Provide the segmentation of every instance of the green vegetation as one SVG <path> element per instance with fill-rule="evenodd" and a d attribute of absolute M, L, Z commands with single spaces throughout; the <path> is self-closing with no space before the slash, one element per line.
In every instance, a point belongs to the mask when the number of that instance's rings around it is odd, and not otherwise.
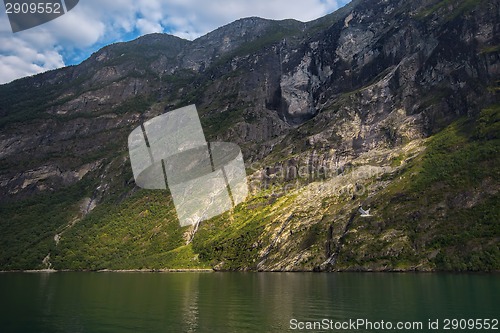
<path fill-rule="evenodd" d="M 153 103 L 152 97 L 147 97 L 140 95 L 141 96 L 134 97 L 125 101 L 112 109 L 115 114 L 119 115 L 127 113 L 133 113 L 142 111 L 148 109 Z"/>
<path fill-rule="evenodd" d="M 255 245 L 265 226 L 269 222 L 267 214 L 269 213 L 269 206 L 261 206 L 259 210 L 248 211 L 248 203 L 238 206 L 233 212 L 224 214 L 204 223 L 193 240 L 193 249 L 200 254 L 200 258 L 204 259 L 212 265 L 216 265 L 221 262 L 225 263 L 225 269 L 242 269 L 248 267 L 255 268 L 255 261 L 259 248 Z"/>
<path fill-rule="evenodd" d="M 500 45 L 492 45 L 494 46 L 490 46 L 482 48 L 481 51 L 482 54 L 486 54 L 498 52 L 500 51 Z"/>
<path fill-rule="evenodd" d="M 211 64 L 209 68 L 213 69 L 227 65 L 232 58 L 253 54 L 265 48 L 281 42 L 284 39 L 289 37 L 294 38 L 301 30 L 302 23 L 292 20 L 288 20 L 286 21 L 272 22 L 265 32 L 263 33 L 261 37 L 257 38 L 252 41 L 243 43 L 243 44 L 234 50 L 222 56 Z"/>
<path fill-rule="evenodd" d="M 45 87 L 41 86 L 37 88 L 28 87 L 24 81 L 16 81 L 0 89 L 0 109 L 8 110 L 7 115 L 0 117 L 0 129 L 4 127 L 7 124 L 15 122 L 24 122 L 39 118 L 44 118 L 48 116 L 44 112 L 47 108 L 47 106 L 51 106 L 51 102 L 56 99 L 59 86 L 53 86 Z"/>
<path fill-rule="evenodd" d="M 55 249 L 53 263 L 56 268 L 67 268 L 77 270 L 88 269 L 92 270 L 105 269 L 136 269 L 146 268 L 151 269 L 174 268 L 207 268 L 206 264 L 198 260 L 198 256 L 192 252 L 191 246 L 185 246 L 183 235 L 188 229 L 179 227 L 174 208 L 169 195 L 163 191 L 147 191 L 143 190 L 117 205 L 110 202 L 101 205 L 93 212 L 82 220 L 73 228 L 64 233 L 59 246 Z"/>
<path fill-rule="evenodd" d="M 425 10 L 418 14 L 418 18 L 423 18 L 428 16 L 437 12 L 445 11 L 445 15 L 443 15 L 446 21 L 452 21 L 463 13 L 469 11 L 473 8 L 482 3 L 484 3 L 483 0 L 443 0 L 438 2 L 429 8 Z"/>
<path fill-rule="evenodd" d="M 43 258 L 53 249 L 55 244 L 53 238 L 55 234 L 79 213 L 79 203 L 83 197 L 90 195 L 89 189 L 92 183 L 90 174 L 79 182 L 62 190 L 52 193 L 41 194 L 33 198 L 18 202 L 2 203 L 0 207 L 0 246 L 0 269 L 32 269 L 43 268 L 42 263 Z"/>
<path fill-rule="evenodd" d="M 499 269 L 500 201 L 498 197 L 498 180 L 500 176 L 499 138 L 500 106 L 496 105 L 485 109 L 474 119 L 460 119 L 429 139 L 424 153 L 408 161 L 404 154 L 391 160 L 394 167 L 402 167 L 401 172 L 382 178 L 391 182 L 388 187 L 371 197 L 364 194 L 356 200 L 369 200 L 371 209 L 377 213 L 371 220 L 365 220 L 350 212 L 357 209 L 351 195 L 321 198 L 322 215 L 314 222 L 297 229 L 290 227 L 284 231 L 294 245 L 286 251 L 305 251 L 313 255 L 299 265 L 303 269 L 312 269 L 325 260 L 325 244 L 329 228 L 335 227 L 334 235 L 343 233 L 339 221 L 355 216 L 342 239 L 336 267 L 342 269 L 366 268 L 411 269 L 425 263 L 426 267 L 444 270 L 490 271 Z M 0 218 L 8 222 L 1 225 L 1 247 L 6 250 L 0 255 L 0 268 L 5 269 L 40 268 L 43 257 L 50 252 L 54 269 L 122 269 L 206 268 L 218 265 L 227 270 L 256 269 L 264 250 L 271 246 L 276 232 L 288 224 L 316 218 L 308 212 L 300 212 L 295 191 L 274 195 L 271 190 L 263 191 L 226 213 L 202 223 L 190 244 L 186 245 L 188 227 L 180 228 L 170 196 L 163 191 L 139 191 L 124 200 L 120 195 L 128 191 L 124 180 L 131 178 L 130 169 L 112 182 L 113 193 L 91 213 L 64 232 L 58 247 L 53 241 L 53 236 L 78 214 L 78 204 L 92 186 L 91 177 L 63 191 L 17 204 L 2 204 Z M 106 165 L 111 174 L 119 173 L 124 167 L 121 157 Z M 332 240 L 330 250 L 335 249 L 337 240 Z M 294 214 L 285 219 L 288 211 Z"/>
<path fill-rule="evenodd" d="M 109 54 L 107 58 L 104 62 L 104 66 L 121 66 L 121 65 L 133 63 L 135 68 L 141 70 L 147 70 L 153 62 L 163 55 L 167 58 L 167 61 L 173 61 L 178 51 L 179 44 L 188 42 L 171 36 L 171 41 L 176 40 L 177 42 L 171 43 L 163 37 L 156 41 L 137 40 L 127 43 L 116 43 L 109 46 L 104 50 Z M 139 48 L 137 43 L 141 43 Z M 152 36 L 147 37 L 151 38 Z"/>
<path fill-rule="evenodd" d="M 489 108 L 484 109 L 481 113 L 478 119 L 474 133 L 474 137 L 482 141 L 489 140 L 500 139 L 500 105 L 496 105 Z"/>
<path fill-rule="evenodd" d="M 244 109 L 238 109 L 236 110 L 228 110 L 224 112 L 218 112 L 207 116 L 202 118 L 201 121 L 206 137 L 213 137 L 217 134 L 221 134 L 225 130 L 229 128 L 237 122 L 242 120 Z"/>
<path fill-rule="evenodd" d="M 236 50 L 235 51 L 233 56 L 242 56 L 254 53 L 266 47 L 281 41 L 285 38 L 295 36 L 300 30 L 301 23 L 293 20 L 289 20 L 288 22 L 283 21 L 279 22 L 273 22 L 273 25 L 269 28 L 269 32 L 263 34 L 263 36 L 249 43 L 245 43 Z"/>
<path fill-rule="evenodd" d="M 397 258 L 417 262 L 426 258 L 416 255 L 435 252 L 437 256 L 431 256 L 431 261 L 437 269 L 450 270 L 498 270 L 500 266 L 499 248 L 500 226 L 500 202 L 498 196 L 498 179 L 500 179 L 500 143 L 499 136 L 500 106 L 496 105 L 482 111 L 476 119 L 460 119 L 431 138 L 424 155 L 410 162 L 404 172 L 398 176 L 401 180 L 392 183 L 382 195 L 374 200 L 374 204 L 382 214 L 383 225 L 403 231 L 409 236 L 413 249 L 413 253 L 407 253 L 407 257 Z"/>

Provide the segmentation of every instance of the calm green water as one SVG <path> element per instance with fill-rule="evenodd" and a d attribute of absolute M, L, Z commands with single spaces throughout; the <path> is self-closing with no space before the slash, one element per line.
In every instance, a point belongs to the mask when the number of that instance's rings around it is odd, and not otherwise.
<path fill-rule="evenodd" d="M 331 320 L 337 322 L 360 319 L 375 321 L 422 321 L 425 328 L 418 332 L 427 332 L 428 319 L 460 318 L 469 319 L 500 318 L 500 275 L 406 274 L 356 273 L 69 273 L 0 273 L 0 332 L 187 332 L 290 332 L 290 320 L 305 321 Z M 348 332 L 383 331 L 374 329 L 368 330 L 360 328 Z"/>

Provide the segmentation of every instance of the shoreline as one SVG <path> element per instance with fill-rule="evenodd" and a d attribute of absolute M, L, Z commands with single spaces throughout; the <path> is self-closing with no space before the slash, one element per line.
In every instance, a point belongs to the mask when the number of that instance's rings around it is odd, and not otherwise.
<path fill-rule="evenodd" d="M 214 272 L 213 269 L 208 268 L 206 269 L 119 269 L 115 270 L 111 269 L 91 270 L 69 270 L 61 269 L 63 270 L 48 269 L 26 270 L 0 270 L 0 273 L 47 273 L 70 272 L 90 272 L 103 273 L 112 272 L 121 273 L 164 273 L 187 272 Z"/>
<path fill-rule="evenodd" d="M 247 273 L 389 273 L 396 274 L 401 273 L 428 274 L 436 273 L 440 274 L 444 273 L 449 274 L 500 274 L 500 271 L 451 271 L 429 270 L 337 270 L 325 271 L 303 270 L 298 271 L 252 270 L 230 271 L 232 270 L 218 270 L 210 268 L 185 268 L 187 269 L 179 268 L 177 269 L 111 269 L 89 270 L 78 270 L 60 269 L 62 270 L 48 269 L 22 270 L 0 270 L 0 273 L 49 273 L 68 272 L 83 272 L 106 273 L 190 273 L 188 272 L 197 273 L 211 273 L 215 272 L 230 273 L 236 272 Z"/>

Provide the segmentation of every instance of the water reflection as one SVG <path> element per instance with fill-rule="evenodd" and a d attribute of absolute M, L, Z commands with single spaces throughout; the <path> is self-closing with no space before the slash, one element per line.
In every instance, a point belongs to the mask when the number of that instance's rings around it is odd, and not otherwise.
<path fill-rule="evenodd" d="M 495 275 L 407 274 L 357 274 L 293 273 L 72 273 L 37 274 L 8 273 L 0 275 L 0 331 L 5 332 L 238 332 L 288 332 L 290 319 L 295 318 L 301 321 L 316 321 L 325 318 L 337 321 L 361 318 L 390 321 L 421 321 L 427 323 L 428 319 L 441 318 L 495 318 L 500 311 L 500 305 L 497 300 L 500 295 L 500 277 Z"/>
<path fill-rule="evenodd" d="M 185 328 L 185 332 L 191 333 L 192 332 L 197 332 L 199 325 L 199 306 L 198 302 L 199 290 L 199 280 L 200 274 L 191 274 L 182 276 L 185 278 L 183 286 L 183 296 L 181 301 L 182 305 L 182 311 L 183 323 Z"/>

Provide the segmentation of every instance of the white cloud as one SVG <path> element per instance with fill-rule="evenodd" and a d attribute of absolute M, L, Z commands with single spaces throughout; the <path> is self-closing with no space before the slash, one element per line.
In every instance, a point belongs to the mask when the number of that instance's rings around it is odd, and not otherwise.
<path fill-rule="evenodd" d="M 61 55 L 55 51 L 49 51 L 38 53 L 30 49 L 29 52 L 24 53 L 4 56 L 5 55 L 0 55 L 0 67 L 1 79 L 6 83 L 18 78 L 31 75 L 64 66 L 64 63 Z"/>
<path fill-rule="evenodd" d="M 137 20 L 137 27 L 140 32 L 141 35 L 152 33 L 161 32 L 163 32 L 163 28 L 161 24 L 156 22 L 152 22 L 142 18 Z"/>
<path fill-rule="evenodd" d="M 81 0 L 77 6 L 67 14 L 41 26 L 14 34 L 10 31 L 10 27 L 5 13 L 0 14 L 0 83 L 5 83 L 17 78 L 64 66 L 63 58 L 80 58 L 79 54 L 87 54 L 103 45 L 122 40 L 124 36 L 139 35 L 155 32 L 168 32 L 182 38 L 193 39 L 221 26 L 243 17 L 256 16 L 271 19 L 279 19 L 292 18 L 303 21 L 308 21 L 322 16 L 338 8 L 339 4 L 344 4 L 350 0 L 304 0 L 300 1 L 280 0 L 255 0 L 251 1 L 221 0 Z"/>

